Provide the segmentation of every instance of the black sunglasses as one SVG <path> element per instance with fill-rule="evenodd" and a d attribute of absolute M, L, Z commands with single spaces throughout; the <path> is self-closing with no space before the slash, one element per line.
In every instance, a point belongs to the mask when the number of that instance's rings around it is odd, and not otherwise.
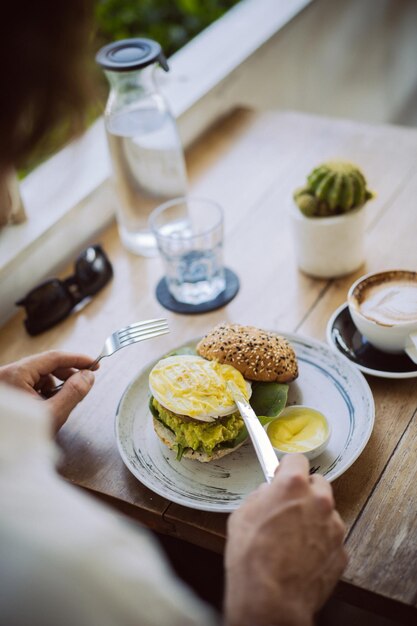
<path fill-rule="evenodd" d="M 95 294 L 106 285 L 113 275 L 112 265 L 100 245 L 89 247 L 79 255 L 75 263 L 75 270 L 73 275 L 63 280 L 53 279 L 47 281 L 34 288 L 22 299 L 15 304 L 25 307 L 27 316 L 24 322 L 29 335 L 36 335 L 50 328 L 68 316 L 73 309 L 84 299 Z"/>

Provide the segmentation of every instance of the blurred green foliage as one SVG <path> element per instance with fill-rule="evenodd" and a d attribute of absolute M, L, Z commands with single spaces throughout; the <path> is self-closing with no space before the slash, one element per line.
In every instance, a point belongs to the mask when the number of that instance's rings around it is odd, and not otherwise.
<path fill-rule="evenodd" d="M 134 37 L 147 37 L 158 41 L 161 45 L 167 58 L 183 46 L 202 30 L 220 17 L 239 0 L 97 0 L 96 7 L 97 37 L 100 45 L 119 39 Z"/>
<path fill-rule="evenodd" d="M 158 41 L 164 50 L 165 56 L 169 57 L 239 1 L 240 0 L 96 0 L 95 11 L 95 29 L 92 49 L 96 52 L 101 46 L 119 39 L 135 37 L 146 37 Z M 71 125 L 66 119 L 59 126 L 51 130 L 42 145 L 35 149 L 30 159 L 19 172 L 20 179 L 47 158 L 62 147 L 72 138 Z M 108 91 L 108 84 L 101 69 L 97 67 L 92 57 L 86 69 L 93 83 L 92 98 L 89 109 L 85 114 L 86 124 L 91 124 L 103 111 Z"/>

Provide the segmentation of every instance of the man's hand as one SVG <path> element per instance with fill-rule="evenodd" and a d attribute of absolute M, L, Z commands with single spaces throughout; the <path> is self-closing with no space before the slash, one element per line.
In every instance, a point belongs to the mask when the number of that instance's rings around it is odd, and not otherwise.
<path fill-rule="evenodd" d="M 226 572 L 226 623 L 230 626 L 310 626 L 313 622 L 313 615 L 326 601 L 347 563 L 347 558 L 343 543 L 345 529 L 341 519 L 335 508 L 330 484 L 320 475 L 309 476 L 309 464 L 303 455 L 287 455 L 283 459 L 271 484 L 263 484 L 245 500 L 241 507 L 230 516 L 228 523 L 228 539 L 225 558 Z"/>
<path fill-rule="evenodd" d="M 84 398 L 91 388 L 94 382 L 94 374 L 87 369 L 94 360 L 89 356 L 56 351 L 49 351 L 0 367 L 0 380 L 6 383 L 27 391 L 39 399 L 56 385 L 55 377 L 62 381 L 66 381 L 62 389 L 56 395 L 45 401 L 54 419 L 53 430 L 58 431 L 65 422 L 73 408 Z"/>

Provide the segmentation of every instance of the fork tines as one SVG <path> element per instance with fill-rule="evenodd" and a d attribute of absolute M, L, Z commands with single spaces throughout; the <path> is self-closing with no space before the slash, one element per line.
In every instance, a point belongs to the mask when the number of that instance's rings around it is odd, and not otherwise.
<path fill-rule="evenodd" d="M 135 323 L 117 332 L 120 345 L 131 343 L 165 334 L 169 332 L 167 320 L 162 318 L 162 319 L 149 320 L 144 322 Z"/>
<path fill-rule="evenodd" d="M 164 318 L 155 319 L 147 320 L 140 322 L 133 323 L 117 331 L 116 331 L 119 338 L 123 337 L 126 334 L 130 334 L 133 332 L 143 330 L 153 330 L 162 326 L 168 327 L 168 321 Z"/>
<path fill-rule="evenodd" d="M 165 328 L 157 331 L 150 332 L 146 331 L 131 337 L 120 340 L 120 347 L 124 347 L 124 346 L 138 342 L 144 340 L 149 339 L 163 335 L 169 333 L 169 329 Z"/>

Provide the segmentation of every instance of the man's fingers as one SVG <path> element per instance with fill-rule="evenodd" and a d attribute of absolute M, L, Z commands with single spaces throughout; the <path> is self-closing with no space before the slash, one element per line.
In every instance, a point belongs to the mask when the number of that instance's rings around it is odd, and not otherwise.
<path fill-rule="evenodd" d="M 335 505 L 332 488 L 330 484 L 321 474 L 315 474 L 310 477 L 310 482 L 314 495 L 316 501 L 318 506 L 325 512 L 330 513 L 334 509 Z"/>
<path fill-rule="evenodd" d="M 49 374 L 41 377 L 36 385 L 34 389 L 39 393 L 42 394 L 46 391 L 48 391 L 54 387 L 55 385 L 55 380 L 53 376 Z"/>
<path fill-rule="evenodd" d="M 75 407 L 87 394 L 94 383 L 94 374 L 88 370 L 84 370 L 76 373 L 67 379 L 62 389 L 53 397 L 47 401 L 49 407 L 52 412 L 55 419 L 56 431 L 64 424 L 70 413 Z"/>
<path fill-rule="evenodd" d="M 306 457 L 302 454 L 286 454 L 282 459 L 278 468 L 277 473 L 279 472 L 282 475 L 288 475 L 297 474 L 301 473 L 307 476 L 309 475 L 309 463 Z"/>
<path fill-rule="evenodd" d="M 47 352 L 41 353 L 35 356 L 24 359 L 28 365 L 35 366 L 40 376 L 41 375 L 45 375 L 62 368 L 87 369 L 93 363 L 94 359 L 87 355 L 53 350 Z"/>
<path fill-rule="evenodd" d="M 63 381 L 68 379 L 71 376 L 76 373 L 77 370 L 73 368 L 63 368 L 63 367 L 55 370 L 53 373 L 54 376 Z"/>
<path fill-rule="evenodd" d="M 304 492 L 309 484 L 309 463 L 305 456 L 301 454 L 288 454 L 283 457 L 277 470 L 272 485 L 275 488 L 284 489 L 284 492 L 289 496 L 295 496 L 300 492 Z"/>

